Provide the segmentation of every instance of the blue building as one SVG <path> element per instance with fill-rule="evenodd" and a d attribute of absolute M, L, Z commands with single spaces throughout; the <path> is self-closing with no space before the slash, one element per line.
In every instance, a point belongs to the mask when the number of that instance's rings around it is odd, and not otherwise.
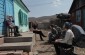
<path fill-rule="evenodd" d="M 5 22 L 4 22 L 7 16 L 13 16 L 13 11 L 14 13 L 13 6 L 13 0 L 0 0 L 0 34 L 4 34 L 6 31 L 6 27 Z"/>
<path fill-rule="evenodd" d="M 14 0 L 14 14 L 15 26 L 16 24 L 19 28 L 19 31 L 22 32 L 27 32 L 29 29 L 28 20 L 29 14 L 28 16 L 29 11 L 27 7 L 26 7 L 22 1 L 23 0 Z"/>
<path fill-rule="evenodd" d="M 7 17 L 8 16 L 16 17 L 14 15 L 15 11 L 14 13 L 15 10 L 14 9 L 15 0 L 0 0 L 0 35 L 7 33 L 6 32 L 6 25 L 5 20 Z M 25 8 L 26 7 L 27 8 L 26 6 L 25 6 L 23 2 L 22 2 Z M 17 20 L 16 21 L 14 17 L 14 21 L 16 22 Z M 21 1 L 22 1 L 23 0 L 21 0 Z M 27 9 L 27 10 L 28 10 L 29 9 Z M 24 20 L 24 22 L 25 22 L 25 21 Z M 15 24 L 16 24 L 17 23 L 15 23 Z M 28 29 L 27 28 L 27 30 L 28 30 Z"/>

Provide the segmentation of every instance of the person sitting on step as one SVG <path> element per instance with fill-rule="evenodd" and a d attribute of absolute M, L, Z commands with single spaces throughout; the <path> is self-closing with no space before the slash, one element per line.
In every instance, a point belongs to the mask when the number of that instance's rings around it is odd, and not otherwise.
<path fill-rule="evenodd" d="M 19 30 L 18 26 L 15 25 L 13 19 L 13 17 L 11 16 L 7 16 L 6 23 L 7 27 L 10 28 L 14 28 L 14 36 L 22 36 L 19 32 L 19 31 L 18 28 Z"/>

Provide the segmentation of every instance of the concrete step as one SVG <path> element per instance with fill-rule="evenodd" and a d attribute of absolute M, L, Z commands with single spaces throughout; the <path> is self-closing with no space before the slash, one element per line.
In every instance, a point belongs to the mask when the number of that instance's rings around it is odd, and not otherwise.
<path fill-rule="evenodd" d="M 36 41 L 35 38 L 35 34 L 32 32 L 27 32 L 25 33 L 21 33 L 22 36 L 18 36 L 21 37 L 32 37 L 32 40 L 34 46 Z"/>
<path fill-rule="evenodd" d="M 4 38 L 2 36 L 0 39 L 0 44 L 3 44 L 4 42 Z"/>
<path fill-rule="evenodd" d="M 29 55 L 33 55 L 33 52 L 29 52 Z"/>
<path fill-rule="evenodd" d="M 21 35 L 23 35 L 24 36 L 14 37 L 4 37 L 4 43 L 11 43 L 24 42 L 33 42 L 33 45 L 35 45 L 35 35 L 32 33 L 25 33 Z"/>
<path fill-rule="evenodd" d="M 23 55 L 24 51 L 23 53 L 23 50 L 19 50 L 17 51 L 0 51 L 0 55 Z"/>
<path fill-rule="evenodd" d="M 23 42 L 32 42 L 32 37 L 4 37 L 4 43 L 10 43 Z"/>
<path fill-rule="evenodd" d="M 20 42 L 16 43 L 4 43 L 0 45 L 0 51 L 4 51 L 13 50 L 22 50 L 28 52 L 32 51 L 33 47 L 33 43 L 31 42 Z"/>

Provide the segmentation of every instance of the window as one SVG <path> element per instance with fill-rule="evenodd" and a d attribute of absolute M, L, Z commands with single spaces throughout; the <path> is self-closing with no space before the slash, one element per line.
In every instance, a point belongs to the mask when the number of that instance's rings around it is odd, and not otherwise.
<path fill-rule="evenodd" d="M 22 19 L 23 21 L 23 14 L 21 10 L 20 10 L 18 14 L 19 18 L 19 25 L 22 26 L 23 24 Z"/>
<path fill-rule="evenodd" d="M 27 15 L 20 10 L 18 14 L 19 18 L 19 25 L 22 26 L 24 25 L 27 26 Z"/>
<path fill-rule="evenodd" d="M 27 19 L 27 14 L 25 17 L 26 22 L 25 23 L 26 27 L 27 26 L 27 22 L 28 24 Z"/>
<path fill-rule="evenodd" d="M 81 10 L 77 10 L 79 11 L 76 11 L 76 21 L 79 22 L 81 21 Z"/>
<path fill-rule="evenodd" d="M 26 22 L 25 17 L 25 12 L 23 15 L 23 24 L 24 26 Z"/>
<path fill-rule="evenodd" d="M 82 15 L 83 23 L 83 27 L 85 30 L 85 6 L 82 10 Z"/>

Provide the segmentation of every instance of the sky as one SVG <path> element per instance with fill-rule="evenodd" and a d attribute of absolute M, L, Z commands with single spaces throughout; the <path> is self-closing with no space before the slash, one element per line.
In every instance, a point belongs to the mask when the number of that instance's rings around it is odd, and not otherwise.
<path fill-rule="evenodd" d="M 35 17 L 48 16 L 57 14 L 62 13 L 68 13 L 69 10 L 73 1 L 74 0 L 23 0 L 23 1 L 30 11 L 28 15 L 30 16 L 28 17 Z"/>

